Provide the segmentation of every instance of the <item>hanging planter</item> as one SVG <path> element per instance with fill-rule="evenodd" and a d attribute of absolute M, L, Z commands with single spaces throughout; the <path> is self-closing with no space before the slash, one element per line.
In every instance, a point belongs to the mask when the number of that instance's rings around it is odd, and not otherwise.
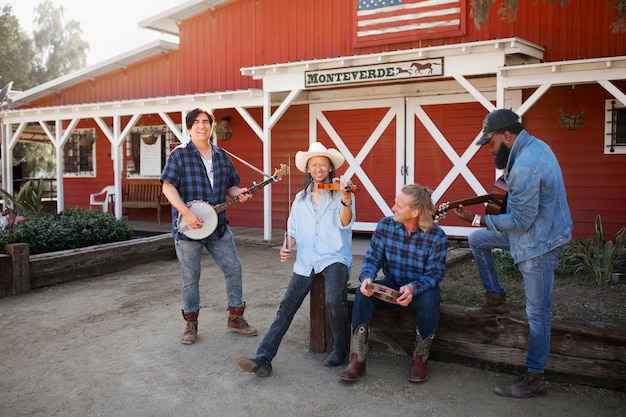
<path fill-rule="evenodd" d="M 93 145 L 96 139 L 96 135 L 95 134 L 91 129 L 87 129 L 80 132 L 80 133 L 76 134 L 78 138 L 79 146 L 85 148 L 91 148 Z"/>
<path fill-rule="evenodd" d="M 217 140 L 226 141 L 230 140 L 232 137 L 232 132 L 230 128 L 230 116 L 223 116 L 220 122 L 213 123 L 213 133 L 217 139 Z"/>
<path fill-rule="evenodd" d="M 144 127 L 142 133 L 141 137 L 143 142 L 147 145 L 154 145 L 157 141 L 159 137 L 160 133 L 160 131 L 155 127 Z"/>
<path fill-rule="evenodd" d="M 562 108 L 559 109 L 560 115 L 559 122 L 562 127 L 567 130 L 574 131 L 580 129 L 584 124 L 585 120 L 584 116 L 584 112 L 576 113 L 568 113 Z"/>
<path fill-rule="evenodd" d="M 574 131 L 579 129 L 583 126 L 585 121 L 584 114 L 585 112 L 580 110 L 578 107 L 574 92 L 574 87 L 572 84 L 572 92 L 567 104 L 565 107 L 560 107 L 559 110 L 560 117 L 559 118 L 559 122 L 562 127 L 567 130 Z"/>

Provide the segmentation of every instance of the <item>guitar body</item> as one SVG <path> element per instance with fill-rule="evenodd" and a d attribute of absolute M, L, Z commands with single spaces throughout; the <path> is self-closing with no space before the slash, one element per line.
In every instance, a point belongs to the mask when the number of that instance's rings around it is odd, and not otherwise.
<path fill-rule="evenodd" d="M 506 211 L 506 206 L 508 194 L 508 187 L 502 176 L 494 183 L 494 186 L 490 195 L 495 199 L 488 201 L 486 209 L 486 214 L 490 214 L 495 215 L 507 212 Z"/>

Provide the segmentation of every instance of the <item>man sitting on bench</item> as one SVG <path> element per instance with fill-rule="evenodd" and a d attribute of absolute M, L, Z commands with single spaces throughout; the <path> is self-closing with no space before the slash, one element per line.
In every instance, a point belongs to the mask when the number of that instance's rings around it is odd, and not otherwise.
<path fill-rule="evenodd" d="M 350 363 L 339 377 L 345 381 L 357 381 L 360 376 L 364 375 L 368 333 L 374 307 L 390 308 L 409 307 L 417 311 L 416 340 L 413 365 L 408 379 L 412 382 L 422 382 L 427 380 L 427 361 L 432 340 L 439 321 L 440 290 L 438 286 L 444 275 L 447 250 L 447 237 L 443 230 L 433 222 L 434 207 L 431 198 L 431 191 L 418 184 L 405 185 L 396 198 L 392 208 L 393 216 L 386 217 L 381 220 L 372 236 L 370 246 L 364 258 L 359 279 L 361 283 L 360 288 L 356 291 L 352 315 L 352 330 Z M 378 270 L 383 270 L 384 277 L 374 282 Z"/>

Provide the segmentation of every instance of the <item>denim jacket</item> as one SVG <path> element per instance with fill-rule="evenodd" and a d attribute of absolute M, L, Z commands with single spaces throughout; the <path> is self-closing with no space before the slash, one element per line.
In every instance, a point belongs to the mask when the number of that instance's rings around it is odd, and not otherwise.
<path fill-rule="evenodd" d="M 572 237 L 573 224 L 570 215 L 562 173 L 556 156 L 546 143 L 528 134 L 527 130 L 522 130 L 515 140 L 508 159 L 506 181 L 508 185 L 508 196 L 506 214 L 486 215 L 485 220 L 488 229 L 497 233 L 508 232 L 511 253 L 516 264 L 544 254 L 567 243 Z"/>

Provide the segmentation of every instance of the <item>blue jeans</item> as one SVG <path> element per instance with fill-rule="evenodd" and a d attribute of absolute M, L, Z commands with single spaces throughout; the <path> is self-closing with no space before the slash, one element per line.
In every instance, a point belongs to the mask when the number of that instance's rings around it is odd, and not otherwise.
<path fill-rule="evenodd" d="M 521 262 L 517 265 L 523 276 L 526 299 L 526 312 L 530 330 L 528 350 L 525 365 L 530 372 L 543 374 L 550 349 L 551 325 L 551 296 L 554 279 L 554 271 L 558 265 L 559 256 L 565 247 L 561 246 L 539 256 Z"/>
<path fill-rule="evenodd" d="M 479 274 L 486 292 L 493 292 L 499 294 L 504 294 L 505 290 L 499 283 L 494 261 L 492 250 L 497 248 L 507 250 L 510 248 L 508 236 L 506 232 L 498 234 L 486 229 L 477 229 L 469 234 L 468 239 L 468 243 L 474 258 L 476 262 Z"/>
<path fill-rule="evenodd" d="M 417 313 L 417 319 L 416 328 L 423 340 L 433 335 L 439 323 L 440 309 L 440 289 L 437 287 L 428 291 L 415 295 L 411 303 L 406 307 L 415 309 Z M 352 331 L 354 332 L 359 325 L 371 323 L 374 308 L 386 308 L 391 309 L 404 307 L 394 304 L 388 303 L 373 297 L 368 297 L 362 294 L 358 288 L 355 292 L 355 298 L 353 306 L 352 319 Z M 387 278 L 376 280 L 376 283 L 398 290 L 400 289 L 395 281 Z"/>
<path fill-rule="evenodd" d="M 200 305 L 199 283 L 201 272 L 201 261 L 202 249 L 206 248 L 224 275 L 228 305 L 230 307 L 237 308 L 245 305 L 242 296 L 242 267 L 233 238 L 232 232 L 228 226 L 227 231 L 221 239 L 217 237 L 217 233 L 213 233 L 210 237 L 204 240 L 175 240 L 175 250 L 181 267 L 182 277 L 182 296 L 184 313 L 199 311 Z"/>
<path fill-rule="evenodd" d="M 347 311 L 343 296 L 345 286 L 349 278 L 347 265 L 335 263 L 328 266 L 319 274 L 312 272 L 310 276 L 304 276 L 294 273 L 293 274 L 270 329 L 264 337 L 257 350 L 256 358 L 262 357 L 270 361 L 275 357 L 280 344 L 301 304 L 309 292 L 314 280 L 317 275 L 323 275 L 325 287 L 325 304 L 329 314 L 334 338 L 334 344 L 333 349 L 346 354 L 349 353 L 349 327 Z"/>
<path fill-rule="evenodd" d="M 551 324 L 551 295 L 554 279 L 554 271 L 558 265 L 559 257 L 564 247 L 561 246 L 539 256 L 521 262 L 517 265 L 523 277 L 526 300 L 526 312 L 530 330 L 528 350 L 525 365 L 530 372 L 543 374 L 550 348 Z M 482 282 L 486 292 L 504 293 L 505 289 L 500 286 L 495 268 L 493 255 L 491 250 L 495 248 L 510 249 L 507 233 L 498 234 L 485 229 L 478 229 L 468 235 L 468 243 L 475 259 Z"/>

